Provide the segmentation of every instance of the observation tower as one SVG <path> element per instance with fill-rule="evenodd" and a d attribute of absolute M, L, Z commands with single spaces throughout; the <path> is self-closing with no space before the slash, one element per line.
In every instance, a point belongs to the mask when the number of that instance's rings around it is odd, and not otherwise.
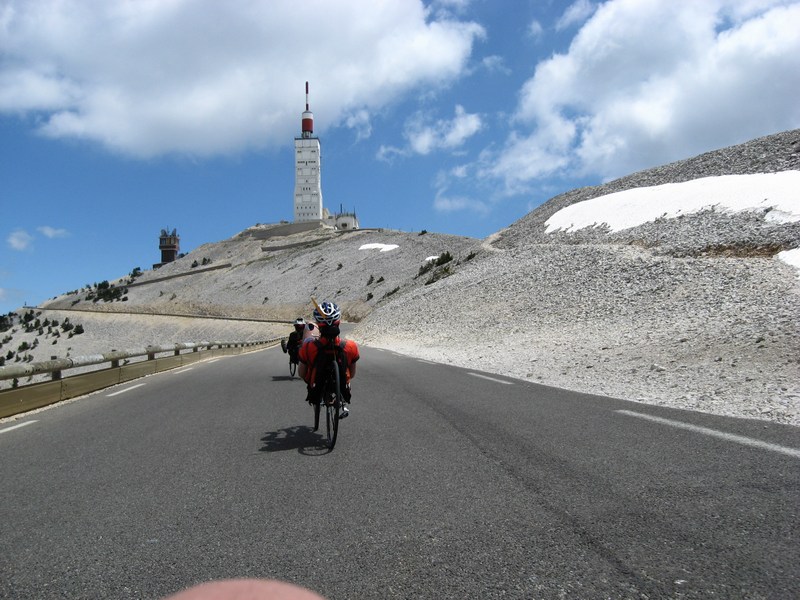
<path fill-rule="evenodd" d="M 319 139 L 313 135 L 313 115 L 309 107 L 309 85 L 306 81 L 306 99 L 305 110 L 302 114 L 301 131 L 301 136 L 295 138 L 295 178 L 294 201 L 294 222 L 322 221 L 323 217 L 323 204 L 321 186 L 321 152 Z"/>

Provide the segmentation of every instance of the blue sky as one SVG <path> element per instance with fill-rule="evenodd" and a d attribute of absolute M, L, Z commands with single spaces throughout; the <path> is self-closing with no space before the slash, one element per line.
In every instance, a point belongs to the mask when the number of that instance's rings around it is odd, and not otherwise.
<path fill-rule="evenodd" d="M 541 0 L 305 0 L 138 0 L 0 0 L 0 314 L 103 279 L 111 280 L 159 261 L 158 234 L 162 228 L 177 228 L 183 252 L 230 237 L 255 224 L 292 220 L 293 148 L 305 102 L 304 83 L 310 81 L 310 101 L 321 146 L 324 206 L 356 211 L 363 227 L 434 231 L 482 238 L 508 225 L 558 193 L 772 133 L 800 127 L 800 2 L 773 0 L 609 0 L 605 2 Z"/>

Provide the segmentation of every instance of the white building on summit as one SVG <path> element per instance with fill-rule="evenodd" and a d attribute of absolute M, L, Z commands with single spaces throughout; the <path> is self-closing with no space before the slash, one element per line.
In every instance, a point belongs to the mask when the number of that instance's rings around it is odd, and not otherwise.
<path fill-rule="evenodd" d="M 294 222 L 321 221 L 323 217 L 323 204 L 321 186 L 321 151 L 319 139 L 313 135 L 313 115 L 309 108 L 308 97 L 308 82 L 306 82 L 306 108 L 302 115 L 302 128 L 301 137 L 295 138 L 295 179 L 294 202 Z"/>

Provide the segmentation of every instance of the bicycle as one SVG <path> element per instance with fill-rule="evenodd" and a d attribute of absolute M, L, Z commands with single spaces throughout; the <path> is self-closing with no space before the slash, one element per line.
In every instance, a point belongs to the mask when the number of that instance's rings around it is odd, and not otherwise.
<path fill-rule="evenodd" d="M 298 361 L 296 354 L 294 357 L 290 353 L 289 358 L 289 364 L 290 378 L 294 378 L 297 369 Z"/>
<path fill-rule="evenodd" d="M 344 403 L 343 395 L 341 389 L 341 376 L 337 360 L 338 353 L 342 351 L 339 347 L 334 347 L 334 358 L 326 364 L 320 374 L 319 383 L 321 390 L 317 400 L 313 402 L 314 412 L 314 431 L 318 431 L 321 410 L 323 405 L 325 406 L 326 422 L 326 437 L 329 450 L 333 449 L 337 440 L 339 423 Z"/>

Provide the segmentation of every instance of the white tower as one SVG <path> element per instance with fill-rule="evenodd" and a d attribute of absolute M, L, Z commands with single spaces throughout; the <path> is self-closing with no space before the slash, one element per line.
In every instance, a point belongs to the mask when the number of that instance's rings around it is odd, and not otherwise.
<path fill-rule="evenodd" d="M 321 182 L 321 155 L 319 139 L 313 136 L 313 115 L 309 108 L 308 97 L 308 82 L 306 82 L 306 107 L 302 115 L 302 130 L 301 137 L 295 138 L 295 179 L 294 202 L 294 222 L 320 221 L 323 217 Z"/>

